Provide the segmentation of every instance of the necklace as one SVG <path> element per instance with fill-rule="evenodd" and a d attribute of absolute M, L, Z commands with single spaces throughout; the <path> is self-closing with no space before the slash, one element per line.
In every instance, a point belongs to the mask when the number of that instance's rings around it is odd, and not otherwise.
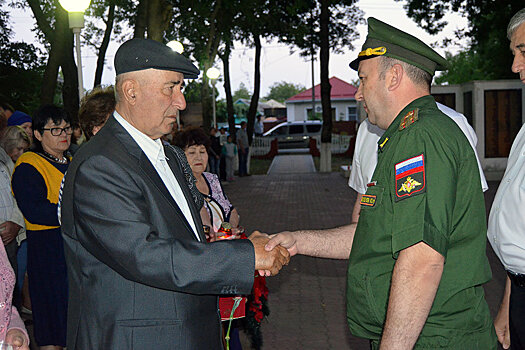
<path fill-rule="evenodd" d="M 51 160 L 57 163 L 62 164 L 66 164 L 68 161 L 68 159 L 64 156 L 60 159 L 52 155 L 45 151 L 42 151 L 42 154 Z"/>

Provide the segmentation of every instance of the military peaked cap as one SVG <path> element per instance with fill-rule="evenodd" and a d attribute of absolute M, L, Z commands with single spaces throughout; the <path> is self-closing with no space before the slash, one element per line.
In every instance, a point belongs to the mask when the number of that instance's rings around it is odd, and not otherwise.
<path fill-rule="evenodd" d="M 419 39 L 374 18 L 370 17 L 368 20 L 368 35 L 357 58 L 350 63 L 350 67 L 355 70 L 358 70 L 359 62 L 366 59 L 381 56 L 386 56 L 406 62 L 419 68 L 433 75 L 438 70 L 445 70 L 447 66 L 447 61 L 435 51 Z"/>
<path fill-rule="evenodd" d="M 114 60 L 114 64 L 117 75 L 129 72 L 149 69 L 168 70 L 183 73 L 185 78 L 193 79 L 197 78 L 200 72 L 198 68 L 194 66 L 190 60 L 184 56 L 174 51 L 167 46 L 155 40 L 147 39 L 134 38 L 123 43 L 117 51 Z"/>

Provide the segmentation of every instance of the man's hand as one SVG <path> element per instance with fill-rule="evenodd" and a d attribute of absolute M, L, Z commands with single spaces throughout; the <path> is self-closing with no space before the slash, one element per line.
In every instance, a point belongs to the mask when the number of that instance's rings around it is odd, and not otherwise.
<path fill-rule="evenodd" d="M 15 223 L 10 221 L 3 222 L 5 223 L 0 224 L 0 236 L 2 239 L 3 244 L 6 245 L 10 243 L 15 239 L 19 232 L 21 228 L 22 227 Z"/>
<path fill-rule="evenodd" d="M 291 257 L 298 253 L 297 242 L 296 238 L 294 236 L 293 232 L 284 231 L 278 234 L 270 235 L 270 241 L 266 244 L 265 248 L 268 252 L 272 250 L 279 245 L 287 249 Z"/>
<path fill-rule="evenodd" d="M 290 255 L 286 249 L 282 247 L 277 247 L 270 251 L 265 250 L 265 246 L 269 240 L 268 236 L 264 235 L 257 231 L 255 231 L 248 237 L 254 246 L 255 256 L 255 268 L 261 275 L 261 271 L 266 271 L 265 275 L 276 275 L 282 267 L 283 265 L 287 265 L 290 259 Z"/>
<path fill-rule="evenodd" d="M 497 315 L 494 320 L 494 325 L 496 333 L 498 340 L 501 344 L 504 349 L 510 349 L 510 339 L 509 316 L 510 292 L 510 280 L 508 276 L 507 278 L 506 285 L 504 295 Z"/>
<path fill-rule="evenodd" d="M 26 336 L 21 330 L 17 329 L 10 329 L 7 333 L 5 340 L 5 343 L 13 345 L 16 349 L 23 350 L 29 350 L 29 341 Z"/>

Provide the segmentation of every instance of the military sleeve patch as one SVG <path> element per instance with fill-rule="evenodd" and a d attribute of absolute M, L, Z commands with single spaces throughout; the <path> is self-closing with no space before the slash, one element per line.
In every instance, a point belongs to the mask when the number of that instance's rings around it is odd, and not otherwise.
<path fill-rule="evenodd" d="M 361 200 L 360 204 L 366 206 L 370 207 L 374 207 L 376 203 L 376 200 L 377 196 L 375 195 L 363 195 L 361 199 Z"/>
<path fill-rule="evenodd" d="M 424 155 L 422 154 L 406 160 L 395 165 L 395 194 L 396 192 L 395 200 L 396 202 L 425 192 L 425 176 Z"/>

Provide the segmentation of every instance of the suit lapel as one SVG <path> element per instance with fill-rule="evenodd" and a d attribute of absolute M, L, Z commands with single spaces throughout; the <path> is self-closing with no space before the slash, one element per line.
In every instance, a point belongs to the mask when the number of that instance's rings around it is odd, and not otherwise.
<path fill-rule="evenodd" d="M 123 127 L 116 120 L 112 115 L 106 124 L 104 128 L 110 129 L 112 134 L 122 143 L 130 155 L 137 158 L 140 170 L 142 171 L 145 177 L 150 180 L 158 191 L 170 204 L 179 218 L 193 239 L 196 239 L 195 235 L 192 228 L 180 208 L 171 195 L 171 194 L 162 180 L 156 170 L 140 147 Z M 201 230 L 199 230 L 199 226 L 197 226 L 199 237 L 201 237 L 202 224 L 200 224 Z M 181 186 L 184 193 L 184 187 L 188 186 Z M 191 201 L 190 203 L 190 208 L 192 208 Z M 205 242 L 205 238 L 201 241 Z M 180 184 L 180 180 L 177 178 Z M 167 221 L 170 218 L 166 218 Z"/>
<path fill-rule="evenodd" d="M 164 147 L 165 153 L 168 157 L 168 163 L 172 172 L 176 178 L 184 194 L 186 200 L 188 204 L 194 221 L 197 232 L 202 242 L 205 242 L 206 240 L 202 230 L 203 225 L 200 218 L 200 214 L 195 206 L 193 197 L 188 187 L 186 178 L 181 169 L 184 167 L 180 164 L 180 160 L 175 153 L 170 147 Z"/>

